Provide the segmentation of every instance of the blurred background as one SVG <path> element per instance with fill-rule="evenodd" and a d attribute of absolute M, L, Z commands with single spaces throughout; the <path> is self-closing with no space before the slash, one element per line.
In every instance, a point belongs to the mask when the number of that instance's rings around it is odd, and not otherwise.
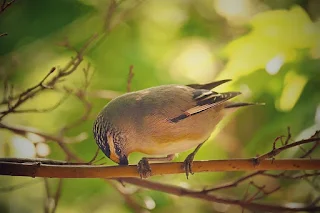
<path fill-rule="evenodd" d="M 205 83 L 220 79 L 231 78 L 232 82 L 218 88 L 217 91 L 235 90 L 244 93 L 238 100 L 253 102 L 265 102 L 265 106 L 243 108 L 227 117 L 216 130 L 196 156 L 197 160 L 239 158 L 252 157 L 270 151 L 275 138 L 287 134 L 287 127 L 291 127 L 291 132 L 295 139 L 307 138 L 320 128 L 320 0 L 146 0 L 142 1 L 124 0 L 116 10 L 111 22 L 109 32 L 86 51 L 84 60 L 76 72 L 66 78 L 60 85 L 75 89 L 83 87 L 83 68 L 90 64 L 93 75 L 88 91 L 88 99 L 93 107 L 88 119 L 66 133 L 68 137 L 76 136 L 83 137 L 80 142 L 69 144 L 70 149 L 87 162 L 92 158 L 97 148 L 92 136 L 92 124 L 96 115 L 111 98 L 126 92 L 129 67 L 133 66 L 134 75 L 131 85 L 132 91 L 165 84 L 180 84 Z M 0 38 L 0 76 L 1 80 L 0 99 L 3 95 L 3 82 L 7 79 L 14 87 L 16 94 L 40 82 L 52 67 L 64 67 L 76 53 L 65 45 L 66 41 L 77 50 L 94 32 L 102 32 L 110 0 L 76 1 L 61 0 L 51 1 L 16 1 L 0 14 L 0 30 L 9 34 Z M 57 212 L 131 212 L 135 211 L 112 185 L 98 179 L 65 179 L 63 185 Z M 145 212 L 181 211 L 186 212 L 242 212 L 235 207 L 196 200 L 143 189 L 128 185 L 121 189 L 133 197 L 135 201 L 146 208 Z M 81 117 L 84 111 L 83 105 L 76 97 L 70 97 L 53 112 L 39 113 L 11 114 L 2 121 L 9 124 L 33 127 L 47 133 L 54 134 L 65 125 Z M 65 155 L 55 142 L 45 140 L 34 134 L 29 134 L 24 137 L 0 128 L 0 157 L 20 157 L 31 158 L 40 157 L 65 160 Z M 35 178 L 32 183 L 18 190 L 0 191 L 0 212 L 43 212 L 46 190 L 42 180 Z M 305 202 L 312 197 L 320 194 L 306 181 L 280 181 L 273 179 L 262 178 L 255 180 L 272 188 L 281 185 L 282 189 L 267 199 L 285 202 Z M 187 181 L 184 174 L 150 178 L 151 180 L 173 184 L 193 189 L 200 189 L 233 180 L 245 173 L 240 172 L 197 173 Z M 60 92 L 48 90 L 21 107 L 41 109 L 52 106 L 64 95 Z M 0 177 L 0 187 L 24 183 L 31 178 Z M 223 192 L 221 196 L 241 196 L 246 189 L 245 185 L 232 190 Z M 292 149 L 280 156 L 293 157 L 299 155 L 300 149 Z M 137 163 L 143 155 L 136 153 L 130 157 L 130 163 Z M 179 154 L 175 161 L 183 161 L 189 152 Z M 54 190 L 58 180 L 49 179 L 49 186 Z M 106 157 L 102 162 L 108 165 L 115 165 Z"/>

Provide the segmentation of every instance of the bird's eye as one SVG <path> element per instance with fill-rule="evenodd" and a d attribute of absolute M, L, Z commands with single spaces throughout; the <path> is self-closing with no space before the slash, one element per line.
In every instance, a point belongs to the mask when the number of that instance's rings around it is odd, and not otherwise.
<path fill-rule="evenodd" d="M 121 149 L 117 147 L 116 150 L 115 150 L 118 155 L 121 153 Z"/>

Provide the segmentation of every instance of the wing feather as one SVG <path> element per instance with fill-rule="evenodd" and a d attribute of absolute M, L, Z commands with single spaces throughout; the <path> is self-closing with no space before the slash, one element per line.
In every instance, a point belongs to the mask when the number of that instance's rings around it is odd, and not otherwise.
<path fill-rule="evenodd" d="M 193 99 L 195 103 L 195 106 L 185 111 L 181 114 L 173 118 L 169 119 L 172 122 L 176 123 L 191 116 L 219 105 L 236 96 L 242 93 L 238 92 L 234 92 L 218 93 L 211 91 L 202 89 L 195 90 L 194 94 Z"/>

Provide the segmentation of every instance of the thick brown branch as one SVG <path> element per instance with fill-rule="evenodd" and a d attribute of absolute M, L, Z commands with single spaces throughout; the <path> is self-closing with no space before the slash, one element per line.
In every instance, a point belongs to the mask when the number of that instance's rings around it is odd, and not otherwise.
<path fill-rule="evenodd" d="M 48 164 L 41 162 L 29 161 L 31 162 L 25 161 L 25 163 L 16 163 L 11 161 L 5 160 L 0 161 L 0 175 L 26 176 L 35 177 L 75 178 L 110 178 L 133 177 L 140 177 L 136 165 L 122 166 L 104 166 L 82 165 L 60 165 Z M 272 170 L 320 170 L 320 159 L 297 159 L 275 160 L 262 160 L 258 166 L 250 159 L 232 159 L 230 160 L 221 160 L 199 161 L 195 161 L 193 164 L 193 172 L 207 172 L 236 171 L 249 171 Z M 157 163 L 151 164 L 152 176 L 159 175 L 185 173 L 183 166 L 185 164 L 178 162 L 172 163 Z"/>

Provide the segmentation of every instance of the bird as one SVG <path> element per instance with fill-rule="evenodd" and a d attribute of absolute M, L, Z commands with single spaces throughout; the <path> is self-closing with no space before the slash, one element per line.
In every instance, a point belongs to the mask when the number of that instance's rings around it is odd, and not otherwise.
<path fill-rule="evenodd" d="M 208 139 L 218 123 L 222 120 L 227 109 L 232 108 L 236 108 L 244 106 L 254 105 L 257 103 L 241 103 L 230 102 L 229 100 L 241 94 L 240 92 L 223 92 L 221 93 L 211 90 L 223 84 L 232 80 L 226 79 L 204 84 L 200 84 L 178 85 L 174 84 L 157 86 L 124 94 L 112 100 L 99 112 L 93 125 L 93 132 L 94 138 L 98 146 L 106 156 L 119 165 L 128 165 L 128 156 L 135 151 L 149 155 L 149 157 L 143 157 L 138 164 L 138 171 L 142 179 L 153 175 L 148 161 L 170 161 L 174 159 L 176 153 L 180 153 L 195 148 L 193 152 L 184 160 L 184 167 L 187 177 L 192 173 L 192 163 L 195 155 L 202 145 Z"/>

